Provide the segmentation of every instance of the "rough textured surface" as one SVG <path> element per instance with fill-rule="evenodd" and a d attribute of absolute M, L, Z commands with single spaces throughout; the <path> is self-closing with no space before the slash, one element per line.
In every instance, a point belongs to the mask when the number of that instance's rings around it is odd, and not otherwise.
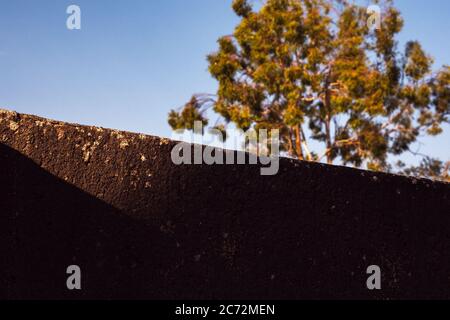
<path fill-rule="evenodd" d="M 172 165 L 170 152 L 175 143 L 166 139 L 87 126 L 73 125 L 7 111 L 0 112 L 0 297 L 10 299 L 52 298 L 73 299 L 83 298 L 126 299 L 138 298 L 153 299 L 292 299 L 345 298 L 366 299 L 450 298 L 450 188 L 447 184 L 331 166 L 281 159 L 279 175 L 261 176 L 258 166 L 252 165 Z M 82 291 L 66 290 L 66 267 L 73 263 L 82 268 Z M 374 263 L 382 268 L 382 291 L 369 291 L 366 287 L 366 268 Z"/>

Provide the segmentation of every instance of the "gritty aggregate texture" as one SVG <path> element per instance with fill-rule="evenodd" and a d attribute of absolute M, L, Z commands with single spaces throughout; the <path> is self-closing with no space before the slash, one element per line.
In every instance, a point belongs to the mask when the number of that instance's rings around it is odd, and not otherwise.
<path fill-rule="evenodd" d="M 363 299 L 450 298 L 450 184 L 340 167 L 281 159 L 279 173 L 274 176 L 261 176 L 258 165 L 174 165 L 169 155 L 176 142 L 167 139 L 120 131 L 60 122 L 0 109 L 0 251 L 6 259 L 0 259 L 0 298 L 13 299 L 41 298 L 74 299 L 85 298 L 130 299 Z M 78 264 L 83 271 L 83 291 L 68 291 L 65 286 L 67 265 Z M 367 267 L 374 264 L 382 268 L 382 291 L 370 291 L 366 289 Z"/>

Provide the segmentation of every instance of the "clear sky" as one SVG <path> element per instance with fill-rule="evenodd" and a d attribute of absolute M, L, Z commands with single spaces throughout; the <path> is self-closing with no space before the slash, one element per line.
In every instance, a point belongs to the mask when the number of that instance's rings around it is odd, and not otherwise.
<path fill-rule="evenodd" d="M 65 121 L 101 126 L 170 137 L 171 131 L 167 123 L 167 114 L 170 109 L 180 106 L 189 99 L 192 93 L 206 92 L 214 93 L 216 84 L 207 71 L 206 55 L 216 49 L 216 41 L 219 36 L 230 34 L 238 20 L 230 8 L 231 0 L 15 0 L 0 0 L 0 107 Z M 406 24 L 399 39 L 402 44 L 408 40 L 419 40 L 427 51 L 435 58 L 437 67 L 450 62 L 450 0 L 397 0 L 396 4 L 403 14 Z M 446 127 L 446 133 L 435 139 L 425 139 L 420 151 L 450 161 L 450 127 Z M 82 13 L 82 29 L 70 31 L 66 27 L 66 8 L 72 4 L 80 5 Z M 404 156 L 406 161 L 411 161 L 411 156 Z"/>

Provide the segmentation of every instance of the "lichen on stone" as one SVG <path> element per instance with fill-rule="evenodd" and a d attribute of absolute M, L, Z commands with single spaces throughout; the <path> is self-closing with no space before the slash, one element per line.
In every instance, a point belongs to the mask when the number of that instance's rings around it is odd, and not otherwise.
<path fill-rule="evenodd" d="M 84 162 L 88 162 L 93 154 L 96 148 L 98 147 L 99 143 L 100 142 L 96 141 L 93 143 L 89 142 L 85 144 L 82 148 L 83 154 L 83 160 Z"/>
<path fill-rule="evenodd" d="M 14 121 L 10 121 L 9 126 L 10 130 L 14 131 L 14 132 L 18 130 L 19 129 L 19 125 L 18 123 Z"/>
<path fill-rule="evenodd" d="M 170 142 L 170 140 L 166 138 L 161 138 L 160 141 L 159 145 L 161 146 L 162 145 L 168 145 Z"/>
<path fill-rule="evenodd" d="M 36 126 L 41 127 L 43 127 L 45 123 L 45 122 L 40 120 L 36 120 L 35 122 Z"/>
<path fill-rule="evenodd" d="M 60 129 L 61 128 L 56 128 L 57 133 L 57 137 L 58 141 L 63 139 L 65 135 L 65 134 L 64 130 Z"/>
<path fill-rule="evenodd" d="M 129 142 L 127 140 L 123 140 L 121 141 L 120 142 L 119 147 L 122 149 L 124 149 L 128 147 L 129 146 Z"/>

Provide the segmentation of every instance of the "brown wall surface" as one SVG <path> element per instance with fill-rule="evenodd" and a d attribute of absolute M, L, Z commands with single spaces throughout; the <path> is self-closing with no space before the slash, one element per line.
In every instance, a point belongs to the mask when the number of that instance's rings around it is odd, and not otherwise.
<path fill-rule="evenodd" d="M 154 137 L 93 127 L 68 124 L 2 110 L 0 114 L 0 289 L 0 298 L 7 299 L 339 299 L 390 299 L 427 298 L 450 299 L 450 184 L 326 165 L 281 159 L 279 174 L 261 177 L 259 165 L 174 165 L 169 155 L 176 142 Z M 66 287 L 66 268 L 74 263 L 82 269 L 82 289 L 70 291 Z M 366 268 L 371 265 L 380 265 L 382 272 L 382 290 L 368 291 Z"/>

